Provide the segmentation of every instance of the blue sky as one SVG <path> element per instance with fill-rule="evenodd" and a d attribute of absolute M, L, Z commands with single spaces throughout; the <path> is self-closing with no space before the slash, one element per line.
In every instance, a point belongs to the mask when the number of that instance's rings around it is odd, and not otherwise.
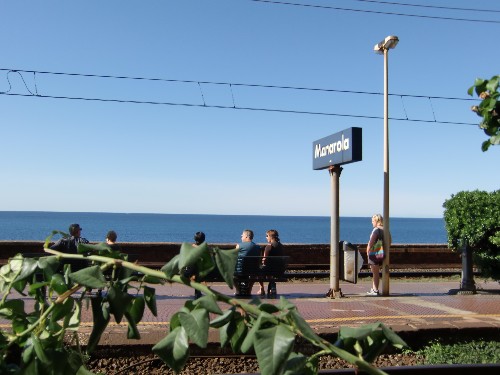
<path fill-rule="evenodd" d="M 0 95 L 1 133 L 0 142 L 1 210 L 290 215 L 329 215 L 331 198 L 329 173 L 312 169 L 312 142 L 352 126 L 363 128 L 363 161 L 344 166 L 340 181 L 340 212 L 342 216 L 368 216 L 383 209 L 383 95 L 239 86 L 235 84 L 313 88 L 355 92 L 383 93 L 383 57 L 374 53 L 372 46 L 389 35 L 397 35 L 401 42 L 389 55 L 389 93 L 412 97 L 390 96 L 390 117 L 443 122 L 478 123 L 480 119 L 468 109 L 476 102 L 436 99 L 427 97 L 468 98 L 467 91 L 477 77 L 489 78 L 497 73 L 500 51 L 495 44 L 500 26 L 500 5 L 490 1 L 440 1 L 408 0 L 404 3 L 493 10 L 497 12 L 477 12 L 403 6 L 347 0 L 293 0 L 297 3 L 363 10 L 362 12 L 241 0 L 98 1 L 2 1 L 1 69 L 150 78 L 194 83 L 119 79 L 0 71 L 0 91 L 18 95 Z M 486 136 L 476 126 L 427 122 L 390 120 L 391 217 L 441 217 L 443 201 L 461 190 L 496 190 L 500 184 L 498 169 L 500 146 L 483 153 L 479 147 Z M 158 105 L 42 98 L 29 95 L 28 89 L 39 95 L 187 104 L 191 105 Z M 283 112 L 214 108 L 218 106 L 343 114 L 351 116 L 314 115 Z M 492 20 L 498 23 L 473 22 L 372 13 L 365 11 L 421 15 L 433 17 Z M 198 82 L 233 83 L 228 86 Z"/>

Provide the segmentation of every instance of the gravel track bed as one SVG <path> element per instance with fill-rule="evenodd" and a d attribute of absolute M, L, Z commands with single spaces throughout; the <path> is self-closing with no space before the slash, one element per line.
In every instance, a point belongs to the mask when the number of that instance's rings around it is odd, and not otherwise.
<path fill-rule="evenodd" d="M 149 355 L 131 356 L 126 356 L 125 352 L 123 356 L 108 358 L 92 359 L 89 364 L 91 371 L 96 372 L 100 371 L 108 375 L 127 374 L 142 374 L 146 375 L 161 374 L 177 374 L 172 370 L 157 357 L 153 354 Z M 256 358 L 244 357 L 194 357 L 189 359 L 184 369 L 179 374 L 184 375 L 219 374 L 259 373 L 259 368 Z M 399 366 L 412 366 L 422 364 L 423 358 L 416 355 L 402 354 L 386 354 L 378 357 L 374 364 L 378 367 Z M 323 357 L 320 361 L 320 370 L 324 370 L 348 368 L 353 368 L 349 364 L 339 358 L 331 357 Z"/>

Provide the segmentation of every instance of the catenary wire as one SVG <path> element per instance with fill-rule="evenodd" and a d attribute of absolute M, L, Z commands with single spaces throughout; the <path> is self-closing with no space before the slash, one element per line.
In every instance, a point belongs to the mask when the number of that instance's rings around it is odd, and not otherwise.
<path fill-rule="evenodd" d="M 79 73 L 51 72 L 47 71 L 22 70 L 18 69 L 0 68 L 0 71 L 6 71 L 7 73 L 14 72 L 18 73 L 20 72 L 38 74 L 56 75 L 85 77 L 109 79 L 138 80 L 177 83 L 187 83 L 200 85 L 203 84 L 222 85 L 258 88 L 269 88 L 276 89 L 312 91 L 334 93 L 365 94 L 366 95 L 383 95 L 383 93 L 379 92 L 349 90 L 331 89 L 304 87 L 257 84 L 252 84 L 228 82 L 204 81 L 156 78 L 106 75 L 102 75 Z M 395 96 L 415 98 L 426 98 L 444 100 L 475 101 L 473 98 L 463 98 L 440 96 L 417 95 L 396 93 L 389 93 L 390 96 Z"/>
<path fill-rule="evenodd" d="M 0 92 L 0 95 L 16 96 L 36 98 L 61 99 L 91 101 L 136 104 L 147 104 L 158 105 L 177 106 L 210 108 L 257 111 L 283 113 L 295 114 L 316 115 L 346 117 L 372 119 L 384 119 L 380 116 L 375 116 L 337 113 L 329 112 L 305 111 L 270 108 L 246 107 L 237 107 L 218 105 L 213 105 L 190 103 L 161 102 L 151 101 L 112 99 L 95 98 L 45 95 L 35 95 Z M 420 119 L 410 119 L 393 117 L 389 117 L 390 120 L 417 122 L 462 125 L 468 125 L 477 126 L 477 124 L 473 123 L 450 121 L 436 121 Z"/>
<path fill-rule="evenodd" d="M 410 7 L 427 8 L 435 9 L 464 11 L 483 12 L 493 13 L 500 12 L 500 10 L 488 9 L 466 8 L 455 7 L 441 6 L 432 5 L 416 4 L 393 2 L 373 0 L 350 0 L 350 1 L 370 3 L 374 3 L 388 5 L 406 6 Z"/>
<path fill-rule="evenodd" d="M 400 16 L 421 18 L 441 20 L 456 21 L 468 22 L 485 23 L 492 23 L 496 24 L 500 23 L 500 21 L 496 20 L 473 19 L 465 18 L 448 17 L 438 16 L 423 15 L 403 13 L 390 12 L 386 12 L 373 10 L 359 9 L 347 8 L 324 5 L 310 4 L 306 4 L 290 2 L 286 1 L 268 0 L 245 0 L 247 1 L 270 4 L 292 6 L 313 8 L 320 9 L 336 10 L 354 12 L 365 13 L 380 14 L 385 15 Z"/>

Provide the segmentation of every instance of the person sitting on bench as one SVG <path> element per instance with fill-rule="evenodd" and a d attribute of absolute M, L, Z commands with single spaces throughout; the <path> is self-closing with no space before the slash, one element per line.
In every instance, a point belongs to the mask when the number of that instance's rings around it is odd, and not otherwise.
<path fill-rule="evenodd" d="M 239 251 L 238 250 L 238 255 L 235 272 L 237 274 L 242 272 L 243 264 L 243 258 L 248 256 L 249 257 L 259 257 L 260 255 L 261 247 L 256 244 L 253 241 L 254 234 L 252 230 L 246 229 L 242 232 L 241 238 L 241 242 L 236 245 L 236 247 Z M 250 293 L 252 288 L 253 283 L 250 285 L 243 285 Z M 236 295 L 240 294 L 240 285 L 236 284 Z"/>
<path fill-rule="evenodd" d="M 62 238 L 55 242 L 50 248 L 51 249 L 66 253 L 77 254 L 78 243 L 87 244 L 90 242 L 85 238 L 81 237 L 82 229 L 79 224 L 75 223 L 69 226 L 69 231 L 70 237 Z M 86 261 L 76 260 L 77 259 L 70 260 L 66 259 L 63 263 L 71 264 L 73 272 L 80 268 L 86 267 L 88 265 Z"/>
<path fill-rule="evenodd" d="M 280 241 L 278 231 L 274 229 L 269 229 L 271 230 L 266 231 L 266 239 L 268 243 L 265 248 L 263 253 L 261 269 L 262 269 L 263 273 L 266 273 L 266 266 L 270 265 L 267 259 L 268 257 L 277 256 L 283 256 L 283 246 Z M 276 285 L 275 281 L 270 281 L 268 285 L 268 295 L 277 295 Z M 258 294 L 265 295 L 265 290 L 263 282 L 259 282 L 260 288 Z"/>

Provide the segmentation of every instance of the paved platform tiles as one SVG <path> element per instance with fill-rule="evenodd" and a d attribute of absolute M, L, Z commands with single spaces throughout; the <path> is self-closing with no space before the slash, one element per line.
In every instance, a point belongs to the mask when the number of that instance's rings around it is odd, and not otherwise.
<path fill-rule="evenodd" d="M 315 331 L 323 334 L 336 333 L 341 326 L 353 327 L 376 322 L 383 322 L 397 332 L 402 332 L 439 329 L 493 328 L 500 329 L 500 284 L 496 282 L 477 283 L 478 293 L 473 295 L 449 295 L 450 290 L 459 289 L 459 282 L 430 282 L 426 281 L 412 282 L 390 281 L 390 296 L 373 297 L 365 295 L 372 285 L 366 279 L 357 284 L 341 283 L 340 287 L 344 297 L 334 299 L 325 297 L 329 289 L 329 282 L 315 283 L 278 283 L 278 298 L 261 298 L 267 302 L 277 303 L 281 295 L 296 305 L 300 313 Z M 173 314 L 183 306 L 186 300 L 192 298 L 193 290 L 183 285 L 173 284 L 155 285 L 156 290 L 158 317 L 153 316 L 147 308 L 140 326 L 141 340 L 126 340 L 127 325 L 125 319 L 120 325 L 111 322 L 101 340 L 101 345 L 131 344 L 136 345 L 148 345 L 156 343 L 167 334 L 169 321 Z M 90 310 L 82 309 L 82 333 L 90 331 L 92 324 Z M 232 295 L 233 291 L 221 283 L 214 283 L 210 285 L 213 289 L 225 294 Z M 218 332 L 213 330 L 209 336 L 210 342 L 218 342 Z M 4 327 L 5 321 L 0 321 L 0 326 Z M 256 293 L 258 285 L 252 290 Z"/>
<path fill-rule="evenodd" d="M 397 332 L 452 328 L 457 329 L 494 327 L 500 330 L 500 284 L 493 282 L 477 284 L 478 294 L 472 295 L 450 295 L 448 291 L 459 288 L 459 282 L 391 282 L 390 287 L 390 297 L 372 297 L 365 294 L 371 287 L 370 282 L 364 281 L 357 284 L 341 283 L 340 287 L 344 297 L 335 299 L 324 297 L 329 289 L 329 283 L 278 283 L 278 295 L 277 299 L 261 298 L 267 302 L 277 303 L 281 295 L 297 306 L 298 310 L 312 328 L 319 333 L 336 333 L 341 325 L 353 327 L 376 322 L 383 322 Z M 139 327 L 142 337 L 139 343 L 135 340 L 129 344 L 154 344 L 167 334 L 169 318 L 183 306 L 187 298 L 192 298 L 193 290 L 182 285 L 164 285 L 156 287 L 158 314 L 156 318 L 148 311 Z M 126 341 L 126 323 L 119 325 L 112 325 L 103 338 L 102 344 L 112 345 Z M 234 292 L 224 284 L 215 283 L 210 286 L 215 290 L 230 295 Z M 218 342 L 218 332 L 214 331 L 210 335 L 210 341 Z M 253 293 L 257 292 L 258 286 L 254 286 Z"/>

